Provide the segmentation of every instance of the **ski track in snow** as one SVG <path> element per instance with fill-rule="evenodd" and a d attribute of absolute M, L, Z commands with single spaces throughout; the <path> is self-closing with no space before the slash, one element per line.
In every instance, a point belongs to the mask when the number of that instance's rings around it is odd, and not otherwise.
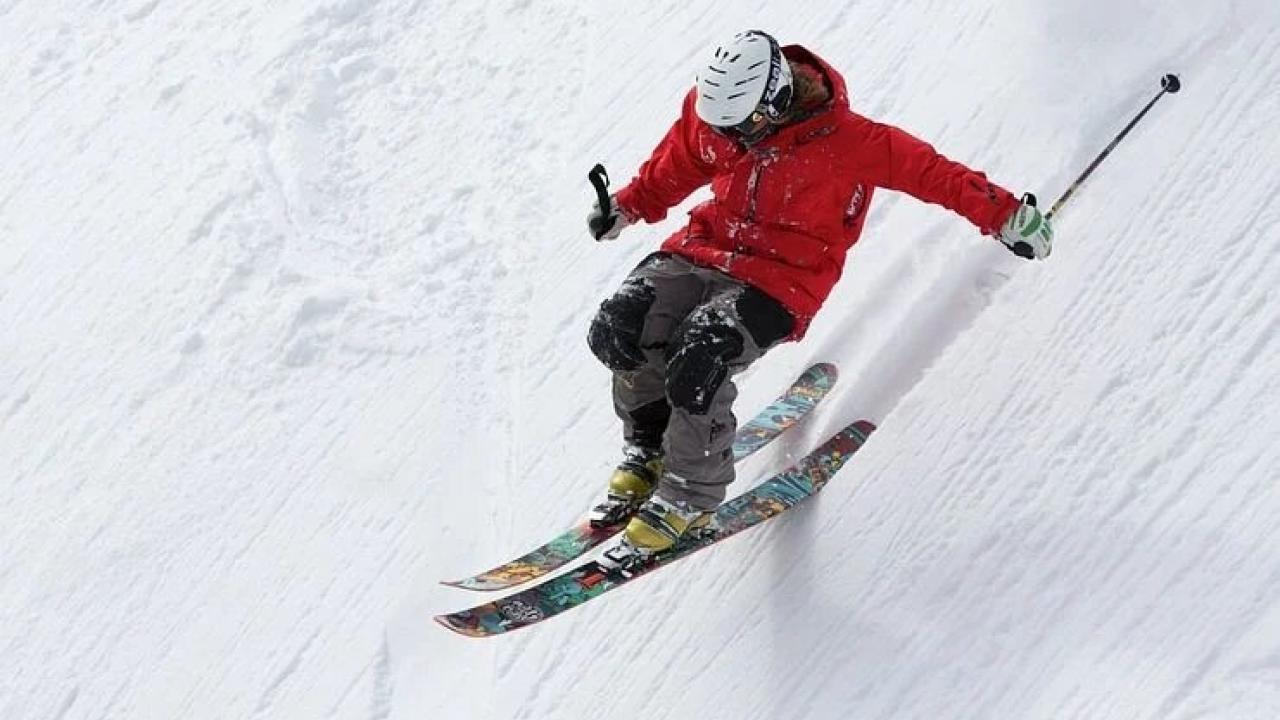
<path fill-rule="evenodd" d="M 1255 719 L 1280 716 L 1280 491 L 1280 311 L 1280 175 L 1280 11 L 1264 0 L 1170 7 L 1165 3 L 820 3 L 799 9 L 771 4 L 453 4 L 421 0 L 254 3 L 140 0 L 86 11 L 76 2 L 0 2 L 0 88 L 0 349 L 0 502 L 0 718 L 569 718 L 574 717 Z M 1060 215 L 1055 256 L 1035 265 L 1016 260 L 945 211 L 881 190 L 843 280 L 803 343 L 781 347 L 740 379 L 742 413 L 752 412 L 813 361 L 836 361 L 841 383 L 810 420 L 743 465 L 743 479 L 771 472 L 858 416 L 882 425 L 857 458 L 808 507 L 553 621 L 509 638 L 479 642 L 442 632 L 429 617 L 481 599 L 434 584 L 513 557 L 569 524 L 595 500 L 619 445 L 604 373 L 582 338 L 597 304 L 685 215 L 596 246 L 582 228 L 591 200 L 585 170 L 603 160 L 620 187 L 666 130 L 707 44 L 748 26 L 808 44 L 846 72 L 857 109 L 906 127 L 1007 185 L 1051 201 L 1153 92 L 1160 73 L 1180 71 L 1186 89 L 1160 103 Z"/>

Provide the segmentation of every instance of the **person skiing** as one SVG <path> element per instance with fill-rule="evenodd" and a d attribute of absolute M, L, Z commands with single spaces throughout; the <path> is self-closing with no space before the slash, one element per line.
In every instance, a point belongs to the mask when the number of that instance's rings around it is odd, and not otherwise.
<path fill-rule="evenodd" d="M 858 241 L 876 187 L 897 190 L 950 209 L 1022 257 L 1042 259 L 1051 255 L 1052 229 L 1029 195 L 1020 200 L 980 172 L 943 157 L 925 142 L 896 127 L 862 117 L 851 110 L 844 80 L 828 63 L 800 45 L 781 47 L 770 34 L 752 29 L 715 48 L 684 99 L 680 115 L 629 184 L 592 209 L 587 224 L 596 241 L 617 239 L 623 230 L 640 222 L 657 222 L 696 190 L 710 183 L 714 197 L 691 210 L 688 223 L 631 271 L 616 293 L 602 303 L 587 332 L 590 350 L 612 373 L 612 400 L 623 425 L 624 456 L 609 481 L 606 499 L 594 508 L 590 522 L 601 527 L 627 521 L 622 542 L 643 555 L 668 550 L 682 535 L 707 523 L 734 478 L 731 444 L 737 424 L 731 408 L 737 393 L 732 377 L 782 342 L 800 340 L 842 273 L 847 251 Z"/>

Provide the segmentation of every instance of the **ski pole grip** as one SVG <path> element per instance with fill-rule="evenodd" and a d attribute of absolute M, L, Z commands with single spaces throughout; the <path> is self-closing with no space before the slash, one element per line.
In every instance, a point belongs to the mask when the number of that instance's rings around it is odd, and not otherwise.
<path fill-rule="evenodd" d="M 601 211 L 600 217 L 591 219 L 591 230 L 596 241 L 610 231 L 616 222 L 616 218 L 610 213 L 612 206 L 608 192 L 609 178 L 607 172 L 602 164 L 597 163 L 589 172 L 588 177 L 596 192 L 598 206 Z"/>

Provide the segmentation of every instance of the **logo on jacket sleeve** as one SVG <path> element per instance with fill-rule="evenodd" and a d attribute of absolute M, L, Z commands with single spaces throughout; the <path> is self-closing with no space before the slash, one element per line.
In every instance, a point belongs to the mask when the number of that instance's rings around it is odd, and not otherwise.
<path fill-rule="evenodd" d="M 857 183 L 854 187 L 853 193 L 845 214 L 845 224 L 851 226 L 860 215 L 864 207 L 866 199 L 866 192 L 865 185 L 861 183 Z"/>

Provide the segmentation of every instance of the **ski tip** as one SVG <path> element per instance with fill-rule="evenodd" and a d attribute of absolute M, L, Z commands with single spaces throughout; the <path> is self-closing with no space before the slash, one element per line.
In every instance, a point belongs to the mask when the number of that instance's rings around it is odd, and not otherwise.
<path fill-rule="evenodd" d="M 485 580 L 479 577 L 475 577 L 462 580 L 441 580 L 440 584 L 448 587 L 477 592 L 488 592 L 506 589 L 512 586 L 510 583 L 498 583 Z"/>
<path fill-rule="evenodd" d="M 432 618 L 436 623 L 445 628 L 462 636 L 475 638 L 490 637 L 490 633 L 483 632 L 475 628 L 467 626 L 457 622 L 450 615 L 437 615 Z"/>

